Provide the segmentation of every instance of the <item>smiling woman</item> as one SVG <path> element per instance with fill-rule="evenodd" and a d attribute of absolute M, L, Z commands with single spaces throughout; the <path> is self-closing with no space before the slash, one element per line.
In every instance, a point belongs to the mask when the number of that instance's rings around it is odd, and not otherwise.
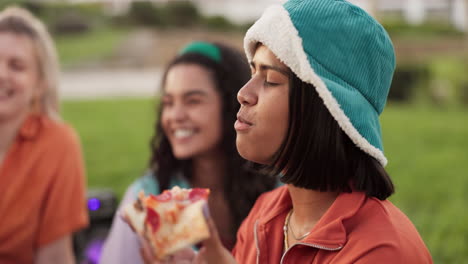
<path fill-rule="evenodd" d="M 216 85 L 209 70 L 201 66 L 193 64 L 181 64 L 173 67 L 168 73 L 166 79 L 166 83 L 162 99 L 162 111 L 161 122 L 165 133 L 170 141 L 174 155 L 178 159 L 186 159 L 198 155 L 217 155 L 217 149 L 222 137 L 222 130 L 221 97 L 216 89 Z"/>
<path fill-rule="evenodd" d="M 245 166 L 246 161 L 240 157 L 236 149 L 234 124 L 239 106 L 236 97 L 239 88 L 246 83 L 249 77 L 248 65 L 244 58 L 235 50 L 219 43 L 193 42 L 183 48 L 167 67 L 162 80 L 162 96 L 153 138 L 151 144 L 151 154 L 148 174 L 137 180 L 128 189 L 121 204 L 125 204 L 134 200 L 140 190 L 155 194 L 176 185 L 186 188 L 190 187 L 209 188 L 211 192 L 208 201 L 214 222 L 220 232 L 222 246 L 231 250 L 236 240 L 236 231 L 259 195 L 275 186 L 277 181 L 273 178 L 262 177 L 252 172 Z M 120 218 L 116 216 L 102 255 L 101 263 L 143 263 L 146 254 L 140 255 L 140 243 L 138 238 Z M 182 254 L 175 257 L 183 257 Z"/>
<path fill-rule="evenodd" d="M 71 234 L 87 225 L 87 212 L 84 205 L 84 171 L 79 142 L 76 134 L 73 129 L 61 121 L 58 111 L 57 82 L 59 70 L 54 45 L 44 25 L 27 11 L 19 8 L 8 8 L 0 12 L 0 191 L 2 195 L 0 207 L 0 263 L 74 263 L 71 240 Z"/>

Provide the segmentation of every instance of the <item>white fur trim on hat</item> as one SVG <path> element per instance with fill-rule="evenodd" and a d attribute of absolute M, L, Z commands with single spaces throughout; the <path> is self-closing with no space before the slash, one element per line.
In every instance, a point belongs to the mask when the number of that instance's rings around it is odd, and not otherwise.
<path fill-rule="evenodd" d="M 343 130 L 359 148 L 375 158 L 384 166 L 387 164 L 387 160 L 382 151 L 371 144 L 361 135 L 348 118 L 322 80 L 314 71 L 309 63 L 307 56 L 302 45 L 302 40 L 293 24 L 287 11 L 283 6 L 276 5 L 268 8 L 263 14 L 259 20 L 248 30 L 244 39 L 244 48 L 249 62 L 252 60 L 256 45 L 259 42 L 268 47 L 277 57 L 281 61 L 286 65 L 303 81 L 311 84 L 315 86 L 319 95 L 330 112 L 339 125 Z"/>

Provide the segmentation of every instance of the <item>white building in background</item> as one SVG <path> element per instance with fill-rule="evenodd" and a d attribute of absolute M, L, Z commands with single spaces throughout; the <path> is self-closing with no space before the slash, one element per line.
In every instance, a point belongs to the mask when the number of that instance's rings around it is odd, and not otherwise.
<path fill-rule="evenodd" d="M 401 16 L 409 23 L 417 25 L 429 20 L 435 19 L 448 21 L 458 29 L 468 33 L 468 0 L 348 0 L 364 9 L 377 18 L 390 14 L 396 14 Z M 287 0 L 189 0 L 194 2 L 199 8 L 202 13 L 206 15 L 221 15 L 226 17 L 235 23 L 244 23 L 253 21 L 258 18 L 266 7 L 273 4 L 282 4 Z M 128 10 L 131 3 L 135 1 L 150 1 L 156 3 L 163 3 L 176 0 L 63 0 L 74 3 L 87 2 L 102 2 L 111 13 L 122 13 Z"/>

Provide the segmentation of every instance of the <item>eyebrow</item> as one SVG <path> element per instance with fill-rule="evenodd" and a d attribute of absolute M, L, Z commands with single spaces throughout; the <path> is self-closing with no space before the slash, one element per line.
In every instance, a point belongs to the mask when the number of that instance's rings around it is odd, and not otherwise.
<path fill-rule="evenodd" d="M 278 72 L 284 75 L 289 76 L 289 71 L 281 67 L 276 66 L 272 65 L 260 64 L 259 66 L 260 70 L 273 70 Z M 256 66 L 254 61 L 251 61 L 250 64 L 255 70 L 256 68 Z"/>
<path fill-rule="evenodd" d="M 201 90 L 191 90 L 187 92 L 186 92 L 181 96 L 185 98 L 187 97 L 196 96 L 198 95 L 201 96 L 206 96 L 207 93 Z M 169 96 L 173 96 L 170 94 L 165 93 L 163 96 L 165 97 Z"/>

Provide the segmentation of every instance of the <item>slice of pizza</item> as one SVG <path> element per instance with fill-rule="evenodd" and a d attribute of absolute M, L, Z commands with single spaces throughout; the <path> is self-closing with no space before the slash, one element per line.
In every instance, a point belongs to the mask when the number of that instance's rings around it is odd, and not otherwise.
<path fill-rule="evenodd" d="M 209 237 L 209 230 L 202 211 L 202 207 L 207 201 L 209 194 L 209 189 L 193 188 L 195 189 L 182 189 L 176 186 L 171 189 L 163 191 L 160 195 L 150 195 L 146 196 L 142 190 L 139 194 L 137 200 L 133 203 L 125 206 L 123 212 L 129 223 L 138 234 L 148 241 L 153 250 L 153 254 L 157 259 L 161 260 L 179 250 L 193 245 Z"/>

